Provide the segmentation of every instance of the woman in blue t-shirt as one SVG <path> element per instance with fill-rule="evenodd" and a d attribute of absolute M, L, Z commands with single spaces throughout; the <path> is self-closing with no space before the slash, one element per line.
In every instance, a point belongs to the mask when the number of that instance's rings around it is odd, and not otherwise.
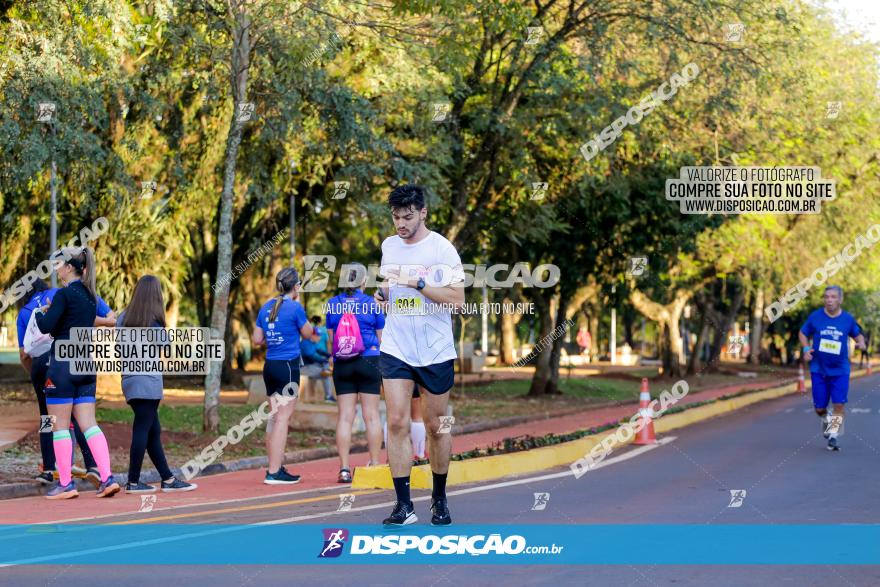
<path fill-rule="evenodd" d="M 352 479 L 349 457 L 352 429 L 358 401 L 361 405 L 365 426 L 371 464 L 379 464 L 382 441 L 382 433 L 379 409 L 381 379 L 378 367 L 379 349 L 385 317 L 377 303 L 361 290 L 366 278 L 366 268 L 359 264 L 351 264 L 347 282 L 350 286 L 342 293 L 330 299 L 327 305 L 326 323 L 329 338 L 333 341 L 343 316 L 349 312 L 354 316 L 364 347 L 364 351 L 354 357 L 343 358 L 334 357 L 333 379 L 337 397 L 338 411 L 336 441 L 340 462 L 339 483 L 350 483 Z"/>
<path fill-rule="evenodd" d="M 252 339 L 254 346 L 260 346 L 265 342 L 267 349 L 263 373 L 267 394 L 272 401 L 272 395 L 287 396 L 282 401 L 273 401 L 275 409 L 267 424 L 266 441 L 268 456 L 268 469 L 264 480 L 264 484 L 291 484 L 299 482 L 301 476 L 289 474 L 283 466 L 283 458 L 288 432 L 289 421 L 293 414 L 300 378 L 300 336 L 307 338 L 312 337 L 313 329 L 301 304 L 297 300 L 301 282 L 296 270 L 290 267 L 281 270 L 276 277 L 276 285 L 279 295 L 264 304 L 259 311 Z"/>

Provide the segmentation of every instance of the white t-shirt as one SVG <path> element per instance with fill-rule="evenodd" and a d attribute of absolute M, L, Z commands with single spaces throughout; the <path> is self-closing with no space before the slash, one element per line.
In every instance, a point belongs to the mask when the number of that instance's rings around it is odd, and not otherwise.
<path fill-rule="evenodd" d="M 412 366 L 428 366 L 457 358 L 452 327 L 451 307 L 443 307 L 427 298 L 414 288 L 392 285 L 390 289 L 389 309 L 380 347 L 381 352 L 389 354 Z M 454 246 L 440 234 L 431 231 L 427 237 L 414 244 L 407 244 L 397 234 L 383 241 L 380 275 L 385 276 L 390 268 L 398 268 L 402 279 L 408 275 L 414 278 L 422 277 L 428 286 L 444 286 L 465 281 L 465 277 L 460 258 Z"/>

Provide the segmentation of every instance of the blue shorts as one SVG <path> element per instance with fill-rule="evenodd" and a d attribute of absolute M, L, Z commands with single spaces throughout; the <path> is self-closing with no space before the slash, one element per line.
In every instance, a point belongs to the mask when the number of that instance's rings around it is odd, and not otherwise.
<path fill-rule="evenodd" d="M 291 391 L 298 392 L 300 380 L 300 357 L 290 360 L 283 360 L 267 359 L 264 364 L 263 375 L 267 396 L 278 394 L 288 394 L 284 391 L 292 384 L 295 384 L 296 388 Z"/>
<path fill-rule="evenodd" d="M 383 379 L 405 379 L 414 381 L 417 386 L 425 389 L 433 395 L 441 395 L 450 391 L 454 384 L 454 368 L 455 358 L 444 362 L 426 366 L 412 366 L 389 354 L 381 352 L 379 366 Z"/>
<path fill-rule="evenodd" d="M 823 375 L 819 373 L 811 373 L 812 392 L 814 407 L 818 409 L 822 409 L 827 408 L 830 399 L 831 403 L 838 404 L 845 404 L 848 400 L 849 374 L 830 376 Z"/>
<path fill-rule="evenodd" d="M 75 375 L 70 373 L 70 361 L 55 361 L 54 356 L 50 356 L 44 387 L 44 392 L 47 404 L 68 404 L 95 403 L 96 387 L 96 375 Z"/>

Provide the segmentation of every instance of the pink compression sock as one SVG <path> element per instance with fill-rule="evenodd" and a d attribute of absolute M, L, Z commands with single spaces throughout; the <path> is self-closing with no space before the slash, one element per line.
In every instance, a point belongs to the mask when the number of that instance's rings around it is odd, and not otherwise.
<path fill-rule="evenodd" d="M 97 464 L 101 477 L 102 482 L 106 481 L 111 475 L 110 457 L 108 445 L 105 437 L 100 428 L 96 425 L 83 432 L 85 437 Z"/>
<path fill-rule="evenodd" d="M 69 456 L 72 450 L 72 441 L 70 433 L 67 429 L 53 432 L 53 443 L 55 458 L 55 465 L 59 475 L 59 481 L 62 486 L 68 485 L 71 481 L 71 472 L 72 464 Z"/>

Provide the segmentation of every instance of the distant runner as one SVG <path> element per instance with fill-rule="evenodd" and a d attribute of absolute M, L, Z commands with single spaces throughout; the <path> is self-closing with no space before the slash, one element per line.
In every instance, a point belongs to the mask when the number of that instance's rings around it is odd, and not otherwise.
<path fill-rule="evenodd" d="M 843 290 L 838 286 L 827 286 L 823 296 L 825 307 L 812 312 L 799 332 L 804 360 L 810 362 L 813 401 L 817 415 L 821 418 L 823 435 L 828 441 L 827 450 L 839 451 L 838 435 L 841 431 L 844 417 L 844 409 L 848 399 L 850 364 L 848 353 L 848 338 L 853 337 L 856 342 L 856 348 L 864 349 L 866 345 L 862 330 L 853 316 L 841 309 Z M 833 404 L 833 415 L 827 412 L 829 401 Z"/>

